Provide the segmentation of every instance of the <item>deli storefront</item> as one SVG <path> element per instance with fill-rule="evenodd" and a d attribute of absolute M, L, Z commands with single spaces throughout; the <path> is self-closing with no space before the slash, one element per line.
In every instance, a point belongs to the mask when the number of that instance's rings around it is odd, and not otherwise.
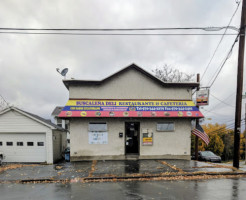
<path fill-rule="evenodd" d="M 70 119 L 70 129 L 71 161 L 90 160 L 120 160 L 134 157 L 138 159 L 190 159 L 190 152 L 191 120 L 198 118 L 203 118 L 202 114 L 191 100 L 149 100 L 136 99 L 132 100 L 126 99 L 70 99 L 65 106 L 58 117 Z"/>

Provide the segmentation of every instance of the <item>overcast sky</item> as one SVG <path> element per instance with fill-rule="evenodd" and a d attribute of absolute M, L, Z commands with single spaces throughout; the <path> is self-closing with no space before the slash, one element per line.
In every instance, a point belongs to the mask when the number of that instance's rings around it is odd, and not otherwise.
<path fill-rule="evenodd" d="M 99 80 L 117 71 L 130 64 L 135 63 L 149 72 L 157 67 L 161 67 L 166 64 L 187 73 L 199 73 L 203 75 L 205 69 L 212 56 L 221 36 L 85 36 L 63 35 L 24 35 L 0 33 L 0 93 L 10 104 L 48 119 L 56 106 L 64 106 L 68 99 L 68 91 L 62 83 L 62 77 L 56 72 L 56 68 L 70 68 L 66 78 Z M 198 27 L 227 26 L 237 6 L 234 0 L 102 0 L 21 0 L 0 0 L 0 27 L 17 28 L 134 28 L 167 27 Z M 238 45 L 237 43 L 231 56 L 211 89 L 210 93 L 231 106 L 227 106 L 210 95 L 210 105 L 203 108 L 211 112 L 203 112 L 207 118 L 212 118 L 213 122 L 227 122 L 234 119 L 234 111 L 236 82 Z M 225 36 L 207 72 L 202 80 L 202 86 L 207 86 L 212 76 L 220 66 L 236 37 L 237 36 Z M 231 24 L 239 28 L 241 11 L 241 4 Z M 198 31 L 181 31 L 177 32 L 169 31 L 169 33 L 211 33 Z M 227 31 L 232 34 L 236 31 Z M 221 31 L 212 33 L 224 33 Z"/>

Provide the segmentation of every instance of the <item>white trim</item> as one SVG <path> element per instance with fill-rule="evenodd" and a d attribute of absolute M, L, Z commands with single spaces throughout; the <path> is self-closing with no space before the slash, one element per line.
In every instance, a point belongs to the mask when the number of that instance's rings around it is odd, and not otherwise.
<path fill-rule="evenodd" d="M 9 108 L 0 113 L 0 115 L 1 115 L 12 110 L 13 110 L 20 113 L 25 116 L 29 118 L 34 120 L 35 121 L 39 122 L 39 123 L 44 125 L 52 129 L 52 130 L 54 129 L 58 129 L 44 122 L 37 119 L 38 118 L 33 117 L 22 111 L 17 108 L 13 107 L 9 107 Z"/>
<path fill-rule="evenodd" d="M 0 112 L 0 116 L 1 115 L 11 110 L 11 107 L 9 107 L 5 109 Z"/>

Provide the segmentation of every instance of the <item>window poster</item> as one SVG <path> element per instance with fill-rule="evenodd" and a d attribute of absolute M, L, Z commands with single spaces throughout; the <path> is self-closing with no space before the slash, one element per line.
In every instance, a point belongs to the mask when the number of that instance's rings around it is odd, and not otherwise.
<path fill-rule="evenodd" d="M 152 130 L 143 130 L 143 134 L 142 132 L 143 136 L 143 137 L 142 140 L 143 138 L 142 145 L 145 146 L 152 146 L 153 144 L 153 134 Z"/>
<path fill-rule="evenodd" d="M 108 144 L 108 132 L 90 132 L 88 133 L 89 135 L 89 144 Z"/>

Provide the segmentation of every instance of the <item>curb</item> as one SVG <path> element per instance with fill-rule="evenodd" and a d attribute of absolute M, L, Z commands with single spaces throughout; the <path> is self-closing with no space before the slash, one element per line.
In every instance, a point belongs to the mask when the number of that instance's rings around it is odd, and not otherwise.
<path fill-rule="evenodd" d="M 131 181 L 138 180 L 149 180 L 159 178 L 161 179 L 179 177 L 191 177 L 210 176 L 210 177 L 219 176 L 246 176 L 246 172 L 195 172 L 191 173 L 182 173 L 155 175 L 145 175 L 125 176 L 120 176 L 100 177 L 90 177 L 78 178 L 70 179 L 72 178 L 62 179 L 48 178 L 34 179 L 14 180 L 0 180 L 0 184 L 3 183 L 20 183 L 24 184 L 31 183 L 57 183 L 61 182 L 65 183 L 76 182 L 97 182 L 118 181 L 123 180 L 127 181 L 127 180 Z"/>
<path fill-rule="evenodd" d="M 159 175 L 150 175 L 132 176 L 120 176 L 102 177 L 87 177 L 82 179 L 86 181 L 99 180 L 106 180 L 131 179 L 141 179 L 161 178 L 178 177 L 183 177 L 208 176 L 227 176 L 225 175 L 232 176 L 236 176 L 245 175 L 246 177 L 246 172 L 209 172 L 197 172 L 193 173 L 179 173 L 175 174 Z"/>

